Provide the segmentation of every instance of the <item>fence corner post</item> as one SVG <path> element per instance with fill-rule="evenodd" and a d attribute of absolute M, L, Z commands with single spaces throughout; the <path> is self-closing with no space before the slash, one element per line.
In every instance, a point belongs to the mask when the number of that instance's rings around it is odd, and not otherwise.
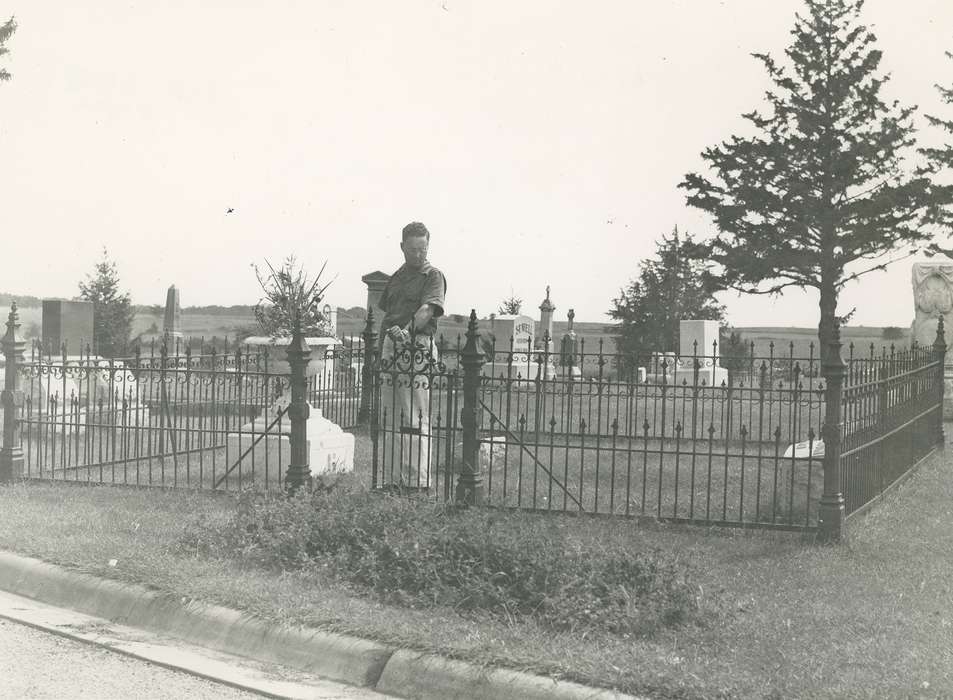
<path fill-rule="evenodd" d="M 375 321 L 372 306 L 368 310 L 366 324 L 362 336 L 364 344 L 364 355 L 361 376 L 361 389 L 359 409 L 357 419 L 360 426 L 368 426 L 370 422 L 372 395 L 374 380 L 375 361 L 378 336 L 375 327 Z"/>
<path fill-rule="evenodd" d="M 310 361 L 311 351 L 301 330 L 295 329 L 287 351 L 290 373 L 291 398 L 288 412 L 290 419 L 290 461 L 285 474 L 285 486 L 289 495 L 293 495 L 303 486 L 311 487 L 311 476 L 309 458 L 307 423 L 310 413 L 310 406 L 307 401 L 307 369 Z"/>
<path fill-rule="evenodd" d="M 825 394 L 825 420 L 822 430 L 825 451 L 823 461 L 824 486 L 818 513 L 818 540 L 827 543 L 836 543 L 846 539 L 846 513 L 845 500 L 841 483 L 842 402 L 843 396 L 843 383 L 848 368 L 841 355 L 840 324 L 835 320 L 832 338 L 822 360 L 822 375 L 826 381 Z"/>
<path fill-rule="evenodd" d="M 0 483 L 7 483 L 23 478 L 24 457 L 16 429 L 19 410 L 22 403 L 22 395 L 19 389 L 19 366 L 24 360 L 25 342 L 19 333 L 20 326 L 16 302 L 13 301 L 6 325 L 7 330 L 0 342 L 5 360 L 4 377 L 4 387 L 2 393 L 3 421 L 2 433 L 3 441 L 0 450 Z"/>
<path fill-rule="evenodd" d="M 938 365 L 939 381 L 937 382 L 939 395 L 938 400 L 938 408 L 936 424 L 936 439 L 937 443 L 941 448 L 945 443 L 945 438 L 943 425 L 946 399 L 945 393 L 946 373 L 945 366 L 946 362 L 945 358 L 947 349 L 947 345 L 945 339 L 945 327 L 943 314 L 939 314 L 936 338 L 933 344 L 933 349 Z"/>
<path fill-rule="evenodd" d="M 464 372 L 463 387 L 463 402 L 461 422 L 463 432 L 462 461 L 454 500 L 460 505 L 482 505 L 485 497 L 479 455 L 479 443 L 478 434 L 479 418 L 478 395 L 480 379 L 480 373 L 484 360 L 478 340 L 477 319 L 475 310 L 471 310 L 466 337 L 466 343 L 461 352 L 461 360 Z"/>

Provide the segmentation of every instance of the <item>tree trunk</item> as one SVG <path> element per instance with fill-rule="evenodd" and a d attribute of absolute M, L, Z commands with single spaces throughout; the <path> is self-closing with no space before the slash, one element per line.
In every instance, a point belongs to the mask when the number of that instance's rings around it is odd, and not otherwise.
<path fill-rule="evenodd" d="M 820 312 L 820 320 L 818 325 L 819 355 L 822 365 L 827 356 L 829 345 L 833 338 L 836 321 L 837 294 L 833 280 L 828 278 L 834 276 L 827 273 L 822 273 L 819 304 Z"/>

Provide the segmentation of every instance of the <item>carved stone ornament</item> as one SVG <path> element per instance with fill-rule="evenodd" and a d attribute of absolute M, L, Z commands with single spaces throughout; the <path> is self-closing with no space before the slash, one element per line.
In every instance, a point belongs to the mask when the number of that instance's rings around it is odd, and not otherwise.
<path fill-rule="evenodd" d="M 913 280 L 914 294 L 917 310 L 931 315 L 946 314 L 953 310 L 953 264 L 939 264 L 935 265 L 915 264 L 913 268 Z"/>

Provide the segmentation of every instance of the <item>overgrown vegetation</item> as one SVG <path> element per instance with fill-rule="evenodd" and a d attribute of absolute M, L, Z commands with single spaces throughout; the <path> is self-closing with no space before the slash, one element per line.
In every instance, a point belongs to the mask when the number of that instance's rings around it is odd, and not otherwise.
<path fill-rule="evenodd" d="M 304 269 L 299 267 L 294 256 L 289 256 L 277 270 L 266 260 L 268 272 L 264 273 L 256 266 L 255 273 L 264 295 L 254 309 L 255 318 L 263 332 L 272 337 L 301 333 L 305 335 L 328 335 L 330 331 L 329 320 L 318 307 L 330 282 L 320 285 L 326 262 L 312 280 Z"/>
<path fill-rule="evenodd" d="M 316 568 L 383 602 L 417 608 L 445 606 L 467 613 L 487 614 L 507 620 L 530 618 L 556 630 L 606 632 L 619 635 L 643 634 L 692 619 L 698 605 L 685 563 L 656 549 L 635 552 L 619 543 L 583 550 L 569 543 L 558 519 L 483 510 L 461 511 L 424 501 L 382 496 L 367 493 L 302 495 L 290 498 L 248 492 L 242 496 L 234 516 L 224 524 L 198 520 L 180 542 L 185 551 L 237 557 L 254 566 L 281 571 Z"/>

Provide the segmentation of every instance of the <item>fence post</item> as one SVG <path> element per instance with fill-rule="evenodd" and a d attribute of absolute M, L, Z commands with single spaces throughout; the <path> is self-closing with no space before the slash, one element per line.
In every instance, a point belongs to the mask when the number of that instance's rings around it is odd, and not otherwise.
<path fill-rule="evenodd" d="M 310 413 L 310 407 L 307 401 L 307 370 L 312 352 L 305 340 L 303 332 L 299 329 L 293 332 L 292 339 L 287 351 L 287 356 L 290 367 L 291 400 L 288 411 L 291 423 L 290 432 L 290 462 L 287 468 L 285 478 L 285 486 L 289 494 L 293 494 L 301 487 L 307 485 L 310 491 L 311 481 L 308 446 L 307 423 Z"/>
<path fill-rule="evenodd" d="M 942 447 L 945 443 L 945 438 L 943 426 L 945 407 L 945 385 L 946 381 L 945 358 L 947 347 L 945 336 L 944 319 L 941 313 L 938 318 L 938 324 L 936 338 L 933 345 L 935 359 L 938 363 L 939 380 L 938 383 L 939 387 L 938 410 L 936 424 L 936 436 L 937 444 Z"/>
<path fill-rule="evenodd" d="M 462 461 L 454 500 L 461 505 L 483 505 L 484 499 L 483 478 L 480 465 L 478 431 L 480 411 L 478 405 L 478 394 L 481 370 L 484 360 L 478 340 L 477 318 L 475 310 L 471 310 L 466 337 L 466 343 L 460 354 L 464 372 L 463 385 L 463 403 L 461 421 L 463 433 Z"/>
<path fill-rule="evenodd" d="M 360 405 L 358 413 L 358 424 L 364 426 L 369 425 L 371 412 L 372 391 L 374 382 L 375 358 L 378 335 L 375 328 L 375 321 L 372 308 L 369 306 L 365 328 L 362 336 L 364 344 L 364 354 L 361 378 L 361 388 Z"/>
<path fill-rule="evenodd" d="M 20 327 L 16 302 L 13 301 L 6 326 L 7 330 L 2 339 L 2 348 L 5 359 L 4 386 L 2 393 L 3 419 L 3 442 L 0 451 L 0 483 L 15 481 L 23 476 L 24 455 L 16 431 L 17 418 L 22 401 L 22 394 L 19 390 L 19 364 L 24 361 L 25 342 L 18 332 Z"/>
<path fill-rule="evenodd" d="M 846 524 L 845 501 L 841 486 L 841 464 L 842 419 L 841 408 L 843 393 L 843 383 L 847 367 L 841 355 L 840 322 L 835 320 L 832 339 L 822 360 L 822 375 L 826 381 L 825 396 L 825 421 L 822 429 L 825 451 L 823 462 L 824 479 L 823 492 L 820 502 L 818 516 L 818 539 L 822 542 L 838 542 L 846 539 Z"/>

